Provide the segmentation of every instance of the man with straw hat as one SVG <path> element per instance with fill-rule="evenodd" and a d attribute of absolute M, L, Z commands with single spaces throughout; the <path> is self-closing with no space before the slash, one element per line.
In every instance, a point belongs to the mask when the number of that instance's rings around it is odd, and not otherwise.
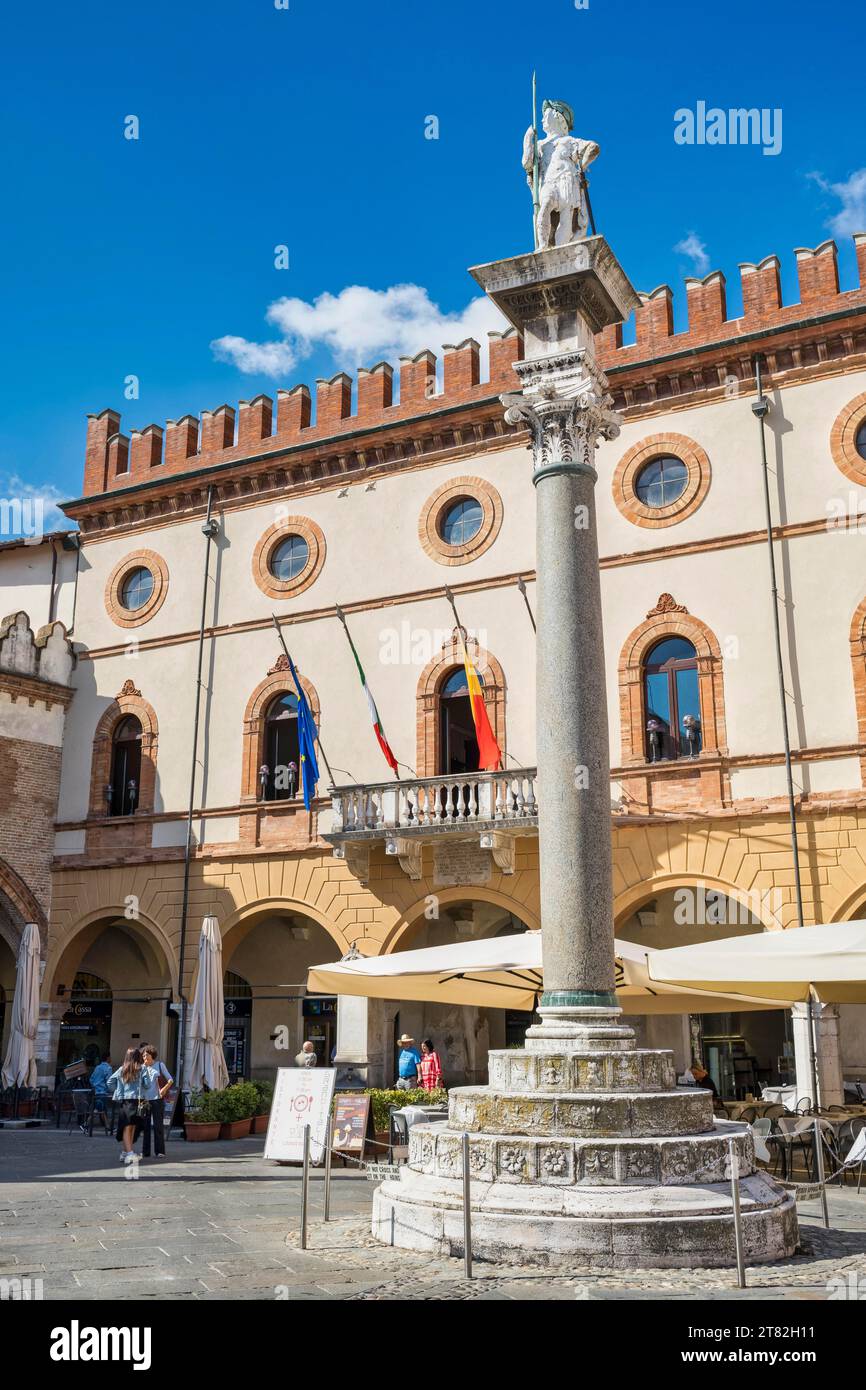
<path fill-rule="evenodd" d="M 401 1049 L 398 1058 L 398 1078 L 396 1084 L 396 1089 L 403 1090 L 413 1090 L 419 1086 L 419 1068 L 421 1060 L 421 1055 L 413 1038 L 404 1033 L 397 1041 L 396 1046 Z"/>

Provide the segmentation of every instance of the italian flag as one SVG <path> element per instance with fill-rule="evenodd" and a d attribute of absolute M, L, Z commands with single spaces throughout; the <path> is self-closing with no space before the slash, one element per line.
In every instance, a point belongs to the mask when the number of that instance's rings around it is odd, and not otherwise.
<path fill-rule="evenodd" d="M 459 631 L 471 709 L 479 751 L 479 770 L 484 771 L 499 770 L 502 764 L 502 755 L 490 724 L 479 678 L 467 650 L 462 630 Z"/>
<path fill-rule="evenodd" d="M 387 740 L 376 705 L 357 652 L 347 627 L 346 632 L 364 692 L 366 696 L 371 721 L 373 729 L 383 754 L 390 767 L 396 774 L 398 770 L 397 760 Z"/>

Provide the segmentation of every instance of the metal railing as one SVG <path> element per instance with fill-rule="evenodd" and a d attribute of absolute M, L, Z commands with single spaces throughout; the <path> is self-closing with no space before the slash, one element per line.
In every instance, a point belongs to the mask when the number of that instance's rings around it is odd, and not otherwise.
<path fill-rule="evenodd" d="M 537 819 L 536 781 L 537 769 L 529 768 L 500 772 L 467 773 L 386 783 L 337 787 L 332 790 L 333 820 L 330 833 L 382 832 L 454 826 L 461 828 L 478 824 L 530 821 Z"/>

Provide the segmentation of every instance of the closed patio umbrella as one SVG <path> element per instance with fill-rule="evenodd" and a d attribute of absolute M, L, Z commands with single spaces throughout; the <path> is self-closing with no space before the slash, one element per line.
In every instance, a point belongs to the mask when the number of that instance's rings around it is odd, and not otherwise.
<path fill-rule="evenodd" d="M 204 1085 L 213 1090 L 225 1089 L 229 1082 L 222 1046 L 224 1031 L 224 998 L 221 938 L 217 918 L 208 915 L 203 921 L 199 943 L 199 966 L 195 993 L 192 1006 L 190 1027 L 191 1057 L 188 1078 L 189 1084 L 194 1090 Z"/>
<path fill-rule="evenodd" d="M 9 1042 L 2 1068 L 2 1083 L 4 1087 L 34 1087 L 37 1083 L 37 1066 L 35 1056 L 35 1043 L 39 1018 L 39 984 L 40 934 L 36 924 L 28 923 L 24 928 L 18 952 L 16 977 Z"/>
<path fill-rule="evenodd" d="M 454 943 L 376 957 L 360 957 L 314 967 L 309 970 L 307 986 L 309 992 L 448 1003 L 532 1011 L 543 988 L 542 932 L 530 932 Z M 634 943 L 616 940 L 617 1001 L 624 1012 L 632 1014 L 674 1014 L 780 1008 L 785 1004 L 762 996 L 730 996 L 717 989 L 702 990 L 657 983 L 648 976 L 647 957 L 655 953 Z"/>

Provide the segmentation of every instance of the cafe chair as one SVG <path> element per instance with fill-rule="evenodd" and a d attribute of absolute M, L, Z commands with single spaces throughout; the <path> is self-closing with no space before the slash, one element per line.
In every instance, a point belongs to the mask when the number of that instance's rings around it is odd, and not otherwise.
<path fill-rule="evenodd" d="M 765 1163 L 769 1164 L 772 1160 L 772 1155 L 766 1142 L 772 1130 L 772 1120 L 766 1117 L 758 1117 L 751 1124 L 756 1158 Z"/>
<path fill-rule="evenodd" d="M 389 1162 L 407 1161 L 409 1152 L 409 1126 L 405 1116 L 401 1115 L 399 1107 L 391 1107 L 389 1115 Z"/>

